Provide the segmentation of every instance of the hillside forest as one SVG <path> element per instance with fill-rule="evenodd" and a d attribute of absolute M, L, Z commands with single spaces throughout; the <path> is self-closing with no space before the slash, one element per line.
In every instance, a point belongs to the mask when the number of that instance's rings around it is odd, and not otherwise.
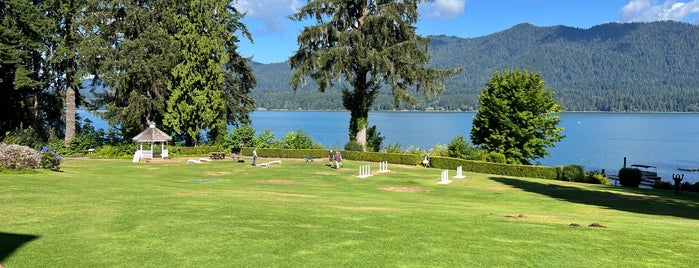
<path fill-rule="evenodd" d="M 583 29 L 564 26 L 540 27 L 524 23 L 500 32 L 478 38 L 462 38 L 450 36 L 432 36 L 430 52 L 432 56 L 430 64 L 438 69 L 463 68 L 461 74 L 447 80 L 446 90 L 437 98 L 423 99 L 416 105 L 404 105 L 398 109 L 419 110 L 473 111 L 478 109 L 477 98 L 488 79 L 496 71 L 508 69 L 524 69 L 541 73 L 547 87 L 554 91 L 556 99 L 566 111 L 641 112 L 699 112 L 699 57 L 697 41 L 699 37 L 699 26 L 680 22 L 663 21 L 643 23 L 610 23 Z M 317 85 L 310 83 L 295 92 L 287 85 L 291 74 L 288 62 L 265 64 L 252 62 L 252 66 L 258 83 L 252 94 L 258 109 L 342 110 L 340 93 L 341 87 L 321 93 L 317 93 Z M 393 99 L 388 90 L 383 90 L 373 106 L 373 110 L 394 110 Z"/>

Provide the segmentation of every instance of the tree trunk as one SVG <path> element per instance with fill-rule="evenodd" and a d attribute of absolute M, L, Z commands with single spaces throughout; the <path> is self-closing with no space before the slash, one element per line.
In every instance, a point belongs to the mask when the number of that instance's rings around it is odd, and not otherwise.
<path fill-rule="evenodd" d="M 70 142 L 75 136 L 76 122 L 76 95 L 75 90 L 72 84 L 72 79 L 67 79 L 67 83 L 65 99 L 66 110 L 65 113 L 65 141 L 66 147 Z M 73 74 L 67 74 L 67 78 L 68 77 Z"/>
<path fill-rule="evenodd" d="M 351 115 L 349 127 L 349 137 L 350 141 L 355 141 L 361 145 L 364 151 L 366 148 L 366 135 L 368 123 L 368 113 L 373 103 L 378 92 L 377 87 L 371 87 L 367 82 L 366 76 L 368 72 L 359 72 L 354 82 L 354 91 L 343 90 L 343 106 L 350 111 Z"/>
<path fill-rule="evenodd" d="M 66 109 L 65 114 L 65 146 L 69 146 L 71 140 L 76 136 L 76 90 L 74 80 L 77 71 L 75 66 L 76 62 L 73 55 L 68 54 L 65 63 L 65 85 L 66 87 L 65 102 Z M 64 43 L 63 45 L 70 49 L 67 51 L 72 51 L 75 46 L 72 36 L 73 33 L 72 14 L 66 14 L 65 29 L 62 33 L 65 35 Z M 69 4 L 72 12 L 74 2 L 70 0 Z"/>
<path fill-rule="evenodd" d="M 350 109 L 351 117 L 350 119 L 349 136 L 350 141 L 355 141 L 361 145 L 362 145 L 363 150 L 366 150 L 366 128 L 368 120 L 368 111 L 364 109 Z"/>

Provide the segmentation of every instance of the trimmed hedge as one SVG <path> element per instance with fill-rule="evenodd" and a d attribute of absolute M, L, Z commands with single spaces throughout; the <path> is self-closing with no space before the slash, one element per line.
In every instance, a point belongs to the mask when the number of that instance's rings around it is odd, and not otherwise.
<path fill-rule="evenodd" d="M 459 166 L 462 166 L 462 170 L 465 171 L 497 175 L 512 176 L 527 177 L 547 179 L 555 180 L 560 178 L 561 174 L 560 167 L 539 166 L 521 165 L 517 165 L 497 163 L 486 162 L 445 157 L 431 157 L 431 166 L 435 168 L 451 169 L 455 169 Z"/>
<path fill-rule="evenodd" d="M 229 153 L 230 150 L 220 148 L 216 146 L 204 146 L 190 147 L 174 146 L 170 146 L 168 153 L 172 156 L 208 156 L 212 152 L 222 152 Z"/>
<path fill-rule="evenodd" d="M 556 180 L 562 178 L 562 172 L 560 167 L 516 165 L 494 163 L 477 161 L 446 157 L 431 157 L 431 168 L 454 169 L 461 165 L 463 171 L 508 176 L 529 177 Z M 343 158 L 347 160 L 376 162 L 387 161 L 394 164 L 415 165 L 420 165 L 422 159 L 422 155 L 412 154 L 386 153 L 380 152 L 367 152 L 341 151 Z M 259 157 L 274 158 L 298 158 L 302 159 L 308 156 L 312 158 L 327 158 L 330 150 L 320 149 L 300 149 L 296 150 L 275 148 L 258 148 L 257 153 Z M 254 148 L 243 148 L 242 154 L 251 156 Z"/>

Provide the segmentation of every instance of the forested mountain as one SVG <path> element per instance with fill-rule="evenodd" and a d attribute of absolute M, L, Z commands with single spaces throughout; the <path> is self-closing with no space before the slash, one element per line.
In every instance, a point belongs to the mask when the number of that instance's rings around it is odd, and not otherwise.
<path fill-rule="evenodd" d="M 447 81 L 447 88 L 439 99 L 425 100 L 415 107 L 401 107 L 402 109 L 471 110 L 477 109 L 477 96 L 494 72 L 518 68 L 541 72 L 547 86 L 556 92 L 556 98 L 567 111 L 651 111 L 668 112 L 699 111 L 699 26 L 681 22 L 666 21 L 645 23 L 610 23 L 584 29 L 562 26 L 539 27 L 528 24 L 520 24 L 500 32 L 477 38 L 462 38 L 446 36 L 433 36 L 430 52 L 433 56 L 431 64 L 439 68 L 464 68 L 459 75 Z M 339 90 L 332 90 L 323 94 L 315 92 L 315 85 L 310 83 L 296 93 L 286 84 L 291 74 L 288 63 L 252 64 L 259 83 L 252 94 L 258 107 L 270 109 L 343 109 Z M 377 99 L 374 110 L 393 110 L 392 95 L 385 89 Z"/>

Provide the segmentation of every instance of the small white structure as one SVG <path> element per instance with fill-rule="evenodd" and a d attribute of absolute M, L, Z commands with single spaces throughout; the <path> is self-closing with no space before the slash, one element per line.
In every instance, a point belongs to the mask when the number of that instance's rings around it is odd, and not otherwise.
<path fill-rule="evenodd" d="M 462 174 L 462 166 L 460 166 L 458 167 L 457 168 L 456 175 L 452 178 L 462 179 L 466 177 Z"/>
<path fill-rule="evenodd" d="M 267 167 L 272 165 L 273 164 L 280 164 L 282 163 L 281 160 L 275 160 L 273 161 L 262 163 L 256 165 L 262 167 Z"/>
<path fill-rule="evenodd" d="M 441 180 L 437 183 L 440 184 L 450 184 L 452 181 L 448 179 L 448 170 L 443 170 L 442 173 Z"/>
<path fill-rule="evenodd" d="M 173 139 L 165 133 L 157 128 L 156 129 L 155 123 L 151 122 L 148 128 L 131 139 L 139 144 L 139 149 L 135 153 L 132 162 L 138 162 L 142 159 L 153 159 L 153 153 L 154 143 L 160 143 L 161 147 L 161 152 L 160 157 L 164 159 L 169 157 L 168 154 L 168 149 L 165 145 Z M 145 143 L 150 144 L 149 150 L 144 150 L 143 145 Z"/>
<path fill-rule="evenodd" d="M 379 163 L 379 168 L 378 172 L 381 173 L 386 173 L 390 171 L 389 169 L 388 171 L 388 162 L 386 161 L 384 161 Z"/>
<path fill-rule="evenodd" d="M 359 168 L 359 176 L 358 174 L 357 178 L 366 178 L 372 176 L 371 172 L 370 165 L 361 165 Z"/>

